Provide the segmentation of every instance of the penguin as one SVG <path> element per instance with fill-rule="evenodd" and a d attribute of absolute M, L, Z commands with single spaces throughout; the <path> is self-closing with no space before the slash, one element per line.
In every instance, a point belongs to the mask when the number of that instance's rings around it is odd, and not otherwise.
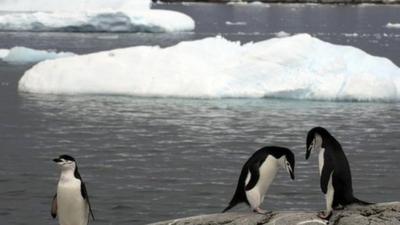
<path fill-rule="evenodd" d="M 269 187 L 277 174 L 279 167 L 285 168 L 293 181 L 295 178 L 294 174 L 295 158 L 291 150 L 281 147 L 271 146 L 267 146 L 256 151 L 247 161 L 243 166 L 241 171 L 235 192 L 228 206 L 222 212 L 226 212 L 238 204 L 243 202 L 250 206 L 253 212 L 263 214 L 267 213 L 267 211 L 260 208 Z"/>
<path fill-rule="evenodd" d="M 373 204 L 356 199 L 353 194 L 352 181 L 349 163 L 343 150 L 340 144 L 325 128 L 319 127 L 315 127 L 309 131 L 307 135 L 306 146 L 306 160 L 310 157 L 310 153 L 314 151 L 319 153 L 319 163 L 320 183 L 321 191 L 325 194 L 326 204 L 326 211 L 318 214 L 319 218 L 328 220 L 332 215 L 333 209 L 340 209 L 347 205 L 355 203 L 363 205 Z"/>
<path fill-rule="evenodd" d="M 94 217 L 85 185 L 78 171 L 77 163 L 74 158 L 68 155 L 61 155 L 52 161 L 56 162 L 61 167 L 61 173 L 58 184 L 57 191 L 53 198 L 51 210 L 51 214 L 54 219 L 58 216 L 60 225 L 87 225 L 89 222 L 89 213 L 93 221 Z"/>

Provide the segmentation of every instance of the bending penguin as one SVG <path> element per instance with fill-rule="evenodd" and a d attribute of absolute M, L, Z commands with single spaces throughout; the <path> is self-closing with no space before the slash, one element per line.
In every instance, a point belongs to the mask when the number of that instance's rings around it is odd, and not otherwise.
<path fill-rule="evenodd" d="M 326 212 L 322 212 L 317 215 L 322 219 L 329 219 L 332 215 L 332 210 L 340 208 L 350 204 L 356 203 L 364 205 L 371 204 L 360 200 L 354 197 L 353 193 L 351 173 L 349 164 L 340 144 L 327 130 L 321 127 L 316 127 L 308 131 L 306 147 L 307 147 L 306 154 L 306 159 L 308 159 L 312 151 L 319 152 L 319 161 L 320 183 L 321 190 L 325 194 L 326 202 Z"/>
<path fill-rule="evenodd" d="M 224 212 L 243 202 L 250 206 L 253 212 L 264 214 L 268 212 L 260 208 L 260 206 L 264 199 L 264 197 L 270 185 L 274 179 L 278 171 L 279 167 L 285 168 L 290 175 L 291 179 L 294 179 L 295 158 L 293 153 L 287 148 L 271 146 L 272 147 L 264 147 L 256 151 L 247 161 L 242 168 L 235 193 L 228 206 L 222 211 Z"/>
<path fill-rule="evenodd" d="M 68 155 L 62 155 L 52 161 L 56 162 L 61 168 L 61 173 L 60 178 L 58 183 L 57 192 L 53 199 L 51 210 L 51 214 L 54 219 L 58 216 L 60 225 L 87 225 L 89 221 L 89 213 L 94 221 L 93 214 L 89 200 L 88 194 L 84 183 L 78 171 L 77 163 L 74 158 Z"/>

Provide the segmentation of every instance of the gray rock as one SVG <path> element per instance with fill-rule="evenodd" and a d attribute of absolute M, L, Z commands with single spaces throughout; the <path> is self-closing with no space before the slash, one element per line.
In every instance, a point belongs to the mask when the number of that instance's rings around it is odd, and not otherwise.
<path fill-rule="evenodd" d="M 272 212 L 266 215 L 262 215 L 253 213 L 231 213 L 217 214 L 203 215 L 155 223 L 150 225 L 309 225 L 328 224 L 326 221 L 320 219 L 316 216 L 317 212 Z M 354 205 L 347 207 L 345 209 L 335 211 L 329 222 L 329 224 L 336 225 L 400 225 L 400 202 L 394 202 L 390 203 L 382 203 L 365 206 Z"/>

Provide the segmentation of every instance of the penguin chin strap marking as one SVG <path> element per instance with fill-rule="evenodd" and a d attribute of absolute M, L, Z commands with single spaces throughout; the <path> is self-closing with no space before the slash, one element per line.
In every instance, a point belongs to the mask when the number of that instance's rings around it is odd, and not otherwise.
<path fill-rule="evenodd" d="M 320 146 L 317 146 L 317 137 L 315 137 L 312 142 L 309 148 L 309 151 L 312 152 L 317 152 L 320 148 Z"/>
<path fill-rule="evenodd" d="M 311 152 L 314 148 L 315 142 L 316 142 L 315 137 L 310 145 L 308 150 Z"/>

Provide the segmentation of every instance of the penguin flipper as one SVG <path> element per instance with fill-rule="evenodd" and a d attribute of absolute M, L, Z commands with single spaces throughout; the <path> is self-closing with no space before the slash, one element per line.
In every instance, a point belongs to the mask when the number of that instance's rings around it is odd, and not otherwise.
<path fill-rule="evenodd" d="M 81 181 L 81 194 L 82 196 L 86 201 L 89 207 L 89 213 L 91 216 L 93 221 L 95 220 L 91 206 L 89 199 L 89 197 L 87 193 L 86 187 L 83 181 Z"/>
<path fill-rule="evenodd" d="M 327 163 L 323 166 L 320 179 L 320 184 L 322 192 L 325 194 L 327 193 L 328 185 L 330 179 L 333 172 L 333 167 L 329 164 Z"/>
<path fill-rule="evenodd" d="M 56 218 L 57 214 L 57 194 L 55 194 L 52 201 L 51 212 L 51 216 L 54 218 L 52 219 Z"/>
<path fill-rule="evenodd" d="M 229 210 L 238 204 L 242 202 L 246 202 L 248 204 L 246 197 L 245 190 L 245 180 L 248 172 L 247 168 L 244 167 L 241 172 L 237 186 L 237 187 L 233 196 L 229 204 L 222 212 L 223 213 Z"/>
<path fill-rule="evenodd" d="M 259 168 L 260 163 L 258 162 L 259 163 L 252 164 L 249 168 L 250 175 L 250 179 L 248 183 L 245 188 L 246 191 L 249 190 L 253 189 L 257 183 L 259 179 L 260 175 Z"/>
<path fill-rule="evenodd" d="M 246 184 L 246 180 L 249 172 L 250 172 L 250 176 L 253 177 L 250 171 L 255 170 L 248 167 L 248 163 L 246 163 L 243 167 L 241 171 L 237 185 L 236 190 L 229 204 L 222 212 L 223 213 L 229 210 L 238 204 L 243 202 L 249 205 L 249 203 L 246 197 L 246 195 L 245 190 L 247 190 Z M 255 171 L 253 173 L 257 173 L 258 171 L 258 169 Z M 259 177 L 259 172 L 258 175 Z M 255 183 L 253 186 L 254 187 Z"/>

